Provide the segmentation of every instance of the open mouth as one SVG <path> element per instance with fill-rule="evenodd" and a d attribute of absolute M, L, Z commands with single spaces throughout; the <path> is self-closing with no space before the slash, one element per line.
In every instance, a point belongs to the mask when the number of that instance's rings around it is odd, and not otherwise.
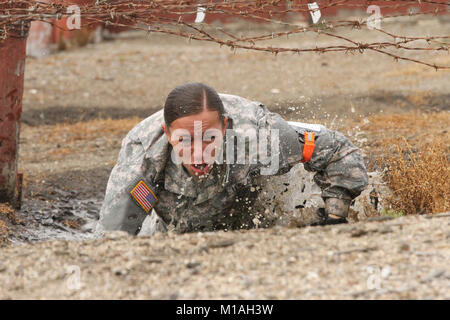
<path fill-rule="evenodd" d="M 205 163 L 201 164 L 192 164 L 191 167 L 195 174 L 196 173 L 198 175 L 202 175 L 206 173 L 208 171 L 209 167 L 209 165 Z"/>

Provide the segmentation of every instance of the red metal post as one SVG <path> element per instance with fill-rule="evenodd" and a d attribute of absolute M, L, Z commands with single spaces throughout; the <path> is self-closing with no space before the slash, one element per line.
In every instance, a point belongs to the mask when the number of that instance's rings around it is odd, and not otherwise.
<path fill-rule="evenodd" d="M 18 185 L 21 179 L 17 176 L 18 158 L 18 146 L 20 130 L 20 122 L 22 110 L 22 100 L 24 80 L 25 57 L 26 51 L 26 39 L 28 32 L 28 25 L 24 23 L 20 25 L 13 26 L 8 30 L 6 40 L 0 41 L 0 203 L 4 202 L 8 202 L 16 206 L 20 203 Z"/>

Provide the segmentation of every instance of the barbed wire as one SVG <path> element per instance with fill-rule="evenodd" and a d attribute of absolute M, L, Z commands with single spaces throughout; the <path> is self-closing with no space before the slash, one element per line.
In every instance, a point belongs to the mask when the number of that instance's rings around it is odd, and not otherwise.
<path fill-rule="evenodd" d="M 439 65 L 400 55 L 400 51 L 448 51 L 448 45 L 446 41 L 450 35 L 414 36 L 397 35 L 379 28 L 371 29 L 388 37 L 387 41 L 369 42 L 358 41 L 336 33 L 343 28 L 361 29 L 369 23 L 369 18 L 354 20 L 323 20 L 319 23 L 307 26 L 281 20 L 275 17 L 290 14 L 308 14 L 333 8 L 346 7 L 365 9 L 372 4 L 376 4 L 379 9 L 404 9 L 413 5 L 427 6 L 428 10 L 380 16 L 380 21 L 392 18 L 423 15 L 435 15 L 446 12 L 449 3 L 430 0 L 380 0 L 374 1 L 330 0 L 316 1 L 318 9 L 310 6 L 309 1 L 262 0 L 250 1 L 219 1 L 143 0 L 137 1 L 115 0 L 97 0 L 89 4 L 79 5 L 79 13 L 83 20 L 83 26 L 102 25 L 140 30 L 150 33 L 165 33 L 193 40 L 214 42 L 227 47 L 234 51 L 240 49 L 262 51 L 274 54 L 290 52 L 299 54 L 303 52 L 343 52 L 348 53 L 372 51 L 389 56 L 397 60 L 403 60 L 421 64 L 437 69 L 450 69 L 450 66 Z M 69 1 L 60 0 L 48 2 L 25 0 L 0 0 L 0 42 L 7 37 L 26 34 L 30 21 L 42 21 L 58 26 L 52 21 L 72 17 L 74 12 L 68 12 L 68 7 L 74 5 Z M 291 29 L 286 31 L 274 31 L 260 35 L 238 36 L 222 27 L 204 23 L 188 22 L 192 15 L 197 14 L 200 6 L 206 16 L 212 14 L 226 18 L 242 19 L 248 21 L 279 25 Z M 340 43 L 334 45 L 307 47 L 275 47 L 268 45 L 257 45 L 257 42 L 271 40 L 292 35 L 303 35 L 310 32 L 332 38 Z M 411 45 L 420 41 L 423 46 Z M 213 31 L 207 31 L 206 25 Z"/>

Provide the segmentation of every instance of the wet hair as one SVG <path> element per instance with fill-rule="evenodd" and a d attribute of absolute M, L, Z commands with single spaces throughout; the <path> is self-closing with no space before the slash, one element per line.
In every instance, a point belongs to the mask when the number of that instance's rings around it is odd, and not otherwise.
<path fill-rule="evenodd" d="M 169 93 L 164 106 L 164 120 L 168 129 L 172 122 L 179 118 L 201 113 L 203 110 L 218 111 L 220 120 L 223 124 L 224 118 L 224 113 L 225 113 L 223 104 L 217 92 L 209 86 L 198 82 L 193 82 L 189 83 L 185 83 L 176 87 Z"/>

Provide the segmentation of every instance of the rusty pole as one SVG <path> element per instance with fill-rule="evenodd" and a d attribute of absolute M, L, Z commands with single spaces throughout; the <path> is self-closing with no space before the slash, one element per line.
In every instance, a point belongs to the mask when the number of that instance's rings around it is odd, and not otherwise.
<path fill-rule="evenodd" d="M 18 166 L 18 153 L 20 129 L 20 124 L 22 109 L 22 101 L 24 82 L 24 74 L 26 51 L 26 41 L 29 26 L 26 22 L 11 26 L 7 31 L 6 39 L 0 42 L 0 203 L 8 202 L 16 207 L 20 207 L 21 197 L 21 184 L 22 176 L 17 172 Z"/>

